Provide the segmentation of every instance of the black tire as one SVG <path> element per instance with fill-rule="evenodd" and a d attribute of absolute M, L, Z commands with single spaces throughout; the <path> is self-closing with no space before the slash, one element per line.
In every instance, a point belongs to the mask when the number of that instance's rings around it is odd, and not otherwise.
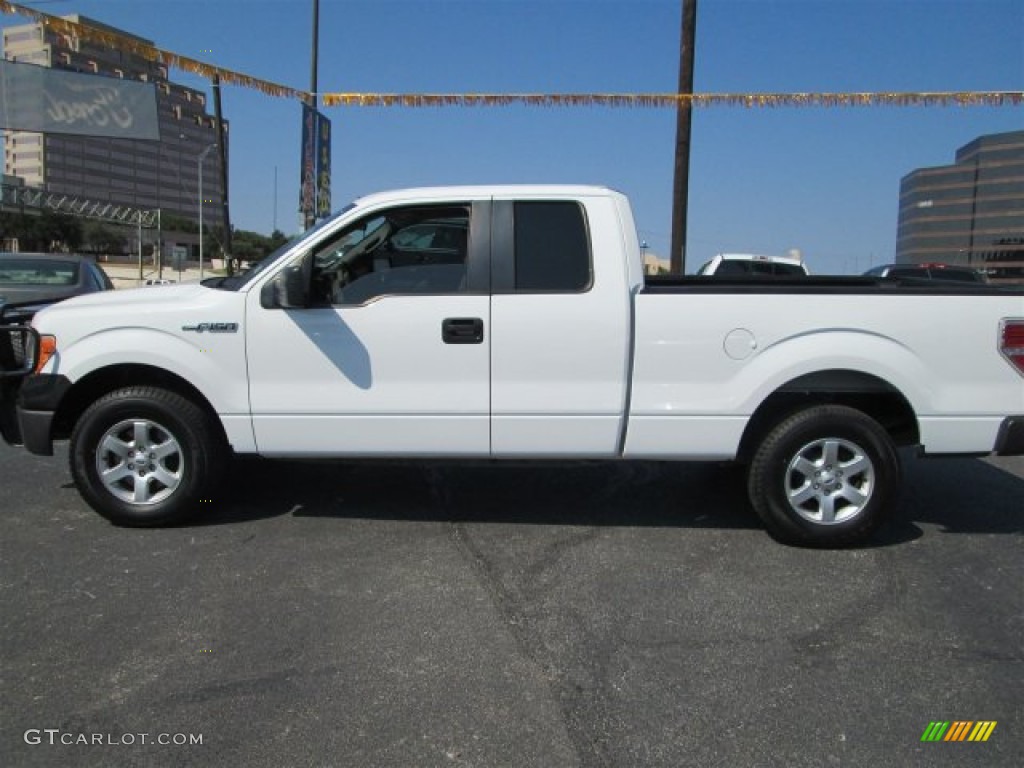
<path fill-rule="evenodd" d="M 892 513 L 900 485 L 901 471 L 899 456 L 890 437 L 878 423 L 860 411 L 845 406 L 824 405 L 809 408 L 788 417 L 768 432 L 756 450 L 748 472 L 748 493 L 752 505 L 773 537 L 786 543 L 814 547 L 842 547 L 866 543 L 873 531 Z"/>
<path fill-rule="evenodd" d="M 119 526 L 148 527 L 181 523 L 209 504 L 216 484 L 222 475 L 227 452 L 221 433 L 213 418 L 192 401 L 175 392 L 151 386 L 133 386 L 113 391 L 93 403 L 79 419 L 71 435 L 69 458 L 72 476 L 81 495 L 100 514 Z"/>

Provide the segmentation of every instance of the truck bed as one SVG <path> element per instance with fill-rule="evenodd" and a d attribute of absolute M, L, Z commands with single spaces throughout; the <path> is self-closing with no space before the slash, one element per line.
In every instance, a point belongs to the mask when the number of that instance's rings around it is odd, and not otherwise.
<path fill-rule="evenodd" d="M 799 294 L 944 295 L 1024 295 L 1024 286 L 942 281 L 920 278 L 885 278 L 866 276 L 793 276 L 771 277 L 731 276 L 647 276 L 642 292 L 652 294 L 692 293 L 711 294 Z"/>

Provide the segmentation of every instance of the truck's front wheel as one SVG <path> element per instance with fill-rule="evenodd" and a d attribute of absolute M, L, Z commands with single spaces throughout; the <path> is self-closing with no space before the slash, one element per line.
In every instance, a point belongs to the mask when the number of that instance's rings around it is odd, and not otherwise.
<path fill-rule="evenodd" d="M 203 498 L 207 499 L 222 471 L 225 452 L 223 441 L 210 416 L 193 402 L 175 392 L 155 387 L 141 386 L 120 389 L 103 396 L 85 411 L 72 432 L 69 457 L 72 475 L 81 494 L 94 509 L 115 524 L 135 527 L 164 525 L 182 522 L 196 512 Z"/>
<path fill-rule="evenodd" d="M 900 474 L 899 458 L 892 440 L 880 425 L 864 413 L 845 406 L 825 405 L 806 409 L 787 418 L 770 431 L 758 447 L 749 469 L 748 490 L 751 502 L 771 534 L 780 540 L 805 546 L 832 547 L 863 543 L 889 513 L 899 488 Z"/>

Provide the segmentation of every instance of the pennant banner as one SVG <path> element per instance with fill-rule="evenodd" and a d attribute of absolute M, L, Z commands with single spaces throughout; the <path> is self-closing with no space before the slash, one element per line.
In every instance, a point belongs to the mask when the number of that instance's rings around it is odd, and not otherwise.
<path fill-rule="evenodd" d="M 156 62 L 207 78 L 217 73 L 223 82 L 254 89 L 271 96 L 297 98 L 304 101 L 311 100 L 309 92 L 296 89 L 220 67 L 214 66 L 186 56 L 163 50 L 132 37 L 118 34 L 111 31 L 77 23 L 4 0 L 0 0 L 0 13 L 24 16 L 41 24 L 50 31 L 73 36 L 118 50 L 128 51 L 148 60 Z"/>
<path fill-rule="evenodd" d="M 555 94 L 533 93 L 449 93 L 443 94 L 355 93 L 321 93 L 324 106 L 421 108 L 428 107 L 497 107 L 518 105 L 548 107 L 676 108 L 688 104 L 695 107 L 726 106 L 751 108 L 794 107 L 931 106 L 1018 106 L 1024 103 L 1024 91 L 1003 91 L 791 93 L 577 93 Z M 6 0 L 0 0 L 0 12 L 28 17 L 56 32 L 75 36 L 113 48 L 130 51 L 149 60 L 208 78 L 217 73 L 223 82 L 258 90 L 270 96 L 294 98 L 310 104 L 314 101 L 314 94 L 220 67 L 158 48 L 127 36 L 62 19 Z"/>
<path fill-rule="evenodd" d="M 1003 106 L 1024 104 L 1024 91 L 973 91 L 965 92 L 753 93 L 701 93 L 689 94 L 667 93 L 580 93 L 558 94 L 526 93 L 414 94 L 322 93 L 323 106 L 392 107 L 422 108 L 431 107 L 498 107 L 519 105 L 546 107 L 678 108 L 688 104 L 695 107 L 726 106 L 751 108 L 758 107 L 811 107 L 904 106 Z"/>

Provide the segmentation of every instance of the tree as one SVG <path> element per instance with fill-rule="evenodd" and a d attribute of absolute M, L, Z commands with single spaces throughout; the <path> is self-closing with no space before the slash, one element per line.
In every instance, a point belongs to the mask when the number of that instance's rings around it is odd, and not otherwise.
<path fill-rule="evenodd" d="M 80 220 L 72 216 L 43 210 L 38 216 L 22 213 L 0 213 L 0 229 L 6 238 L 17 238 L 21 251 L 49 252 L 72 251 L 78 249 L 82 242 L 82 225 Z"/>
<path fill-rule="evenodd" d="M 128 238 L 124 235 L 123 230 L 100 221 L 87 221 L 83 227 L 83 250 L 96 255 L 103 254 L 119 254 L 123 253 L 128 242 Z"/>
<path fill-rule="evenodd" d="M 276 250 L 290 240 L 283 232 L 276 228 L 271 234 L 269 238 L 269 244 L 271 251 Z"/>
<path fill-rule="evenodd" d="M 233 229 L 232 234 L 232 257 L 240 261 L 256 262 L 262 259 L 289 240 L 280 230 L 275 230 L 269 237 L 255 232 L 250 231 Z"/>
<path fill-rule="evenodd" d="M 162 215 L 161 228 L 165 231 L 172 232 L 198 233 L 198 228 L 196 220 L 172 214 L 166 213 Z"/>
<path fill-rule="evenodd" d="M 233 257 L 241 261 L 255 262 L 261 259 L 266 255 L 264 250 L 266 238 L 258 233 L 241 230 L 234 230 L 232 239 Z"/>

